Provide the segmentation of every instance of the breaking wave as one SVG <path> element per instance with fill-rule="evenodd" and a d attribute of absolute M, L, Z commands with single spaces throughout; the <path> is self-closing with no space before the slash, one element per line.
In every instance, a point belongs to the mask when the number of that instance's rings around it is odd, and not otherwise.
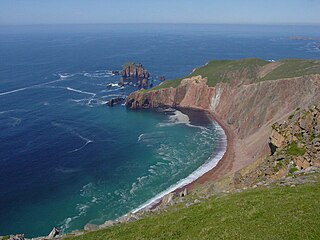
<path fill-rule="evenodd" d="M 214 168 L 222 158 L 224 155 L 226 151 L 227 147 L 227 137 L 222 127 L 220 126 L 216 123 L 215 126 L 217 133 L 217 141 L 218 145 L 215 150 L 211 157 L 201 166 L 192 173 L 187 177 L 178 181 L 178 182 L 159 194 L 152 198 L 148 201 L 132 211 L 134 213 L 135 213 L 142 210 L 151 208 L 154 204 L 158 203 L 163 197 L 171 192 L 172 192 L 189 184 L 197 179 Z"/>

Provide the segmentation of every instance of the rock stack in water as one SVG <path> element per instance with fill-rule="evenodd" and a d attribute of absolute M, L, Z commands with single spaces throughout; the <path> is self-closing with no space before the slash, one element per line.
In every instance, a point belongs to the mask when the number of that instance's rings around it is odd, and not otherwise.
<path fill-rule="evenodd" d="M 149 72 L 145 69 L 141 63 L 129 63 L 125 64 L 121 73 L 121 78 L 119 84 L 120 85 L 124 85 L 125 83 L 132 82 L 136 82 L 139 88 L 148 88 L 149 86 L 149 80 L 150 76 Z"/>

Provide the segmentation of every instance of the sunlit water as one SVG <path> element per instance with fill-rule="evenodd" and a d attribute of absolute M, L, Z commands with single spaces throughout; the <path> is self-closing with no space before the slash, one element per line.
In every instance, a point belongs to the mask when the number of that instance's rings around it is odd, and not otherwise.
<path fill-rule="evenodd" d="M 299 35 L 318 38 L 319 26 L 276 26 L 188 25 L 105 25 L 95 26 L 0 27 L 0 226 L 0 235 L 15 233 L 25 233 L 28 237 L 46 235 L 55 225 L 67 232 L 82 228 L 88 222 L 100 224 L 107 220 L 116 218 L 136 208 L 191 174 L 208 160 L 219 146 L 219 136 L 216 125 L 210 121 L 204 113 L 179 111 L 173 109 L 153 111 L 131 111 L 120 105 L 113 108 L 105 106 L 106 101 L 113 97 L 127 95 L 137 88 L 128 85 L 123 91 L 116 84 L 119 77 L 111 74 L 111 70 L 120 70 L 123 64 L 129 61 L 141 62 L 149 69 L 154 85 L 159 84 L 159 76 L 164 75 L 168 79 L 185 76 L 195 68 L 212 59 L 235 59 L 247 57 L 257 57 L 268 60 L 286 58 L 319 58 L 320 52 L 316 41 L 290 41 L 289 36 Z M 107 83 L 114 83 L 114 87 L 106 88 Z"/>

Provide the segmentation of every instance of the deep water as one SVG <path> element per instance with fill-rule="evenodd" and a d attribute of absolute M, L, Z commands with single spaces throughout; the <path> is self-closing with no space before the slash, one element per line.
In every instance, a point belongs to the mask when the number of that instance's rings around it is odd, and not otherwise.
<path fill-rule="evenodd" d="M 88 222 L 99 224 L 122 215 L 132 210 L 193 172 L 209 158 L 217 145 L 216 126 L 201 112 L 192 113 L 192 119 L 182 112 L 174 110 L 164 111 L 130 111 L 121 105 L 111 108 L 104 105 L 107 100 L 116 96 L 125 96 L 137 89 L 132 86 L 106 88 L 107 83 L 117 83 L 119 77 L 111 74 L 111 70 L 120 70 L 123 64 L 129 61 L 142 62 L 150 72 L 155 85 L 159 83 L 159 75 L 170 79 L 185 76 L 195 68 L 213 59 L 233 59 L 256 57 L 268 60 L 276 60 L 286 58 L 305 58 L 316 59 L 320 57 L 319 40 L 290 40 L 289 36 L 319 37 L 320 27 L 315 26 L 167 25 L 83 25 L 74 26 L 0 26 L 0 33 L 0 235 L 15 233 L 24 233 L 29 237 L 45 235 L 56 225 L 66 232 L 82 228 Z"/>

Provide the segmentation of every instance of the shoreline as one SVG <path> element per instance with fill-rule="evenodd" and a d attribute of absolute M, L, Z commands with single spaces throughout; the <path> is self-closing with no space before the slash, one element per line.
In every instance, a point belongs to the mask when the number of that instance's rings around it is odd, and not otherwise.
<path fill-rule="evenodd" d="M 230 132 L 222 121 L 221 121 L 211 112 L 207 110 L 196 108 L 185 108 L 185 109 L 201 111 L 207 114 L 210 121 L 213 122 L 216 127 L 217 132 L 218 136 L 218 144 L 209 159 L 192 173 L 171 186 L 167 189 L 161 192 L 141 205 L 135 209 L 124 215 L 125 216 L 139 212 L 153 209 L 159 205 L 164 197 L 170 193 L 183 191 L 183 189 L 187 189 L 188 191 L 193 188 L 194 184 L 202 183 L 209 180 L 212 180 L 212 178 L 207 176 L 214 174 L 225 165 L 226 160 L 230 159 L 230 150 L 233 146 Z"/>

